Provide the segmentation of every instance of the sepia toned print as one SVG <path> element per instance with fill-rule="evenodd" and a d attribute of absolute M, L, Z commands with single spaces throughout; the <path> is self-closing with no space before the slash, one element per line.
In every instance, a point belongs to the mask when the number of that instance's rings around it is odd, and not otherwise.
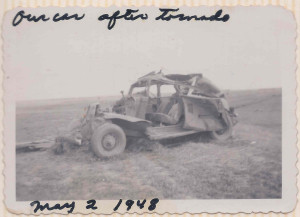
<path fill-rule="evenodd" d="M 92 8 L 45 8 L 33 9 L 23 8 L 24 14 L 52 16 L 58 13 L 78 14 L 82 19 L 69 19 L 59 22 L 30 21 L 25 19 L 15 27 L 11 21 L 21 9 L 12 11 L 6 15 L 3 35 L 5 39 L 6 100 L 6 140 L 10 146 L 6 146 L 6 178 L 13 181 L 6 187 L 7 203 L 11 209 L 24 213 L 79 212 L 83 213 L 144 212 L 170 213 L 277 211 L 287 211 L 294 205 L 296 192 L 293 185 L 295 178 L 295 157 L 294 76 L 294 42 L 295 28 L 291 14 L 281 8 L 271 7 L 250 7 L 222 8 L 222 13 L 231 17 L 224 22 L 199 22 L 155 19 L 162 12 L 157 8 L 145 7 L 136 10 L 149 16 L 146 21 L 119 19 L 111 30 L 107 28 L 108 21 L 97 19 L 104 14 L 113 14 L 122 9 L 112 7 L 99 10 Z M 189 8 L 182 7 L 179 11 L 187 16 L 217 14 L 220 8 L 207 7 Z M 217 200 L 219 205 L 213 206 Z"/>

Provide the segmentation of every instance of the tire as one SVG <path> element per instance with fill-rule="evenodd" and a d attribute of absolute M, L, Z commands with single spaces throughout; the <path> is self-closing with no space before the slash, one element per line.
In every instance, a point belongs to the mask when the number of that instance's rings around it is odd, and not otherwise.
<path fill-rule="evenodd" d="M 110 157 L 115 156 L 120 154 L 124 151 L 126 144 L 126 136 L 123 130 L 118 126 L 114 124 L 109 123 L 105 123 L 96 129 L 92 136 L 91 143 L 92 149 L 96 156 L 101 157 Z"/>
<path fill-rule="evenodd" d="M 229 113 L 226 118 L 227 118 L 227 123 L 228 123 L 225 129 L 224 129 L 217 131 L 213 131 L 209 132 L 210 137 L 215 140 L 222 141 L 224 141 L 230 138 L 231 136 L 232 138 L 233 132 L 233 124 L 231 119 L 229 115 Z"/>

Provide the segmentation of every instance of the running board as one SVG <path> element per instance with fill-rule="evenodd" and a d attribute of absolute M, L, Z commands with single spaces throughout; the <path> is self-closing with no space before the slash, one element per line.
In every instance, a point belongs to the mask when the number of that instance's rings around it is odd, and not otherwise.
<path fill-rule="evenodd" d="M 173 125 L 171 126 L 152 127 L 148 127 L 145 132 L 149 139 L 152 140 L 158 140 L 174 138 L 189 135 L 194 134 L 200 131 L 182 129 L 184 128 L 180 125 Z"/>

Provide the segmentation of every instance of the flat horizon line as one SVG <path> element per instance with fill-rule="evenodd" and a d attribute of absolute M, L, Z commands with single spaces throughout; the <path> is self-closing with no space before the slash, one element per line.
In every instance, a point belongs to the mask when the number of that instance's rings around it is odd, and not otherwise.
<path fill-rule="evenodd" d="M 42 98 L 32 99 L 16 100 L 16 102 L 20 103 L 38 101 L 60 101 L 64 100 L 69 101 L 81 100 L 87 98 L 85 99 L 100 98 L 118 97 L 120 97 L 122 96 L 121 93 L 118 95 L 108 95 L 88 96 L 72 97 L 54 98 L 48 98 L 40 99 Z M 267 90 L 282 89 L 282 87 L 273 87 L 269 88 L 263 88 L 245 89 L 227 89 L 221 90 L 226 93 L 228 91 L 233 91 L 231 92 L 240 91 L 250 91 Z"/>

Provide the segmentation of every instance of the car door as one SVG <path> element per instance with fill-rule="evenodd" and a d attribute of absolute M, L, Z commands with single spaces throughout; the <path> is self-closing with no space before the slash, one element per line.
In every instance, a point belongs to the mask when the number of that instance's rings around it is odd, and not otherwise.
<path fill-rule="evenodd" d="M 196 130 L 203 131 L 214 131 L 223 129 L 224 126 L 222 118 L 222 113 L 225 112 L 224 108 L 220 99 L 216 98 L 212 98 L 192 95 L 187 96 L 182 96 L 182 98 L 184 109 L 184 121 L 183 128 Z"/>
<path fill-rule="evenodd" d="M 141 87 L 133 87 L 131 91 L 130 96 L 127 97 L 125 104 L 125 109 L 126 115 L 143 119 L 145 119 L 145 115 L 151 111 L 149 110 L 152 110 L 148 91 L 148 87 L 143 86 Z"/>

